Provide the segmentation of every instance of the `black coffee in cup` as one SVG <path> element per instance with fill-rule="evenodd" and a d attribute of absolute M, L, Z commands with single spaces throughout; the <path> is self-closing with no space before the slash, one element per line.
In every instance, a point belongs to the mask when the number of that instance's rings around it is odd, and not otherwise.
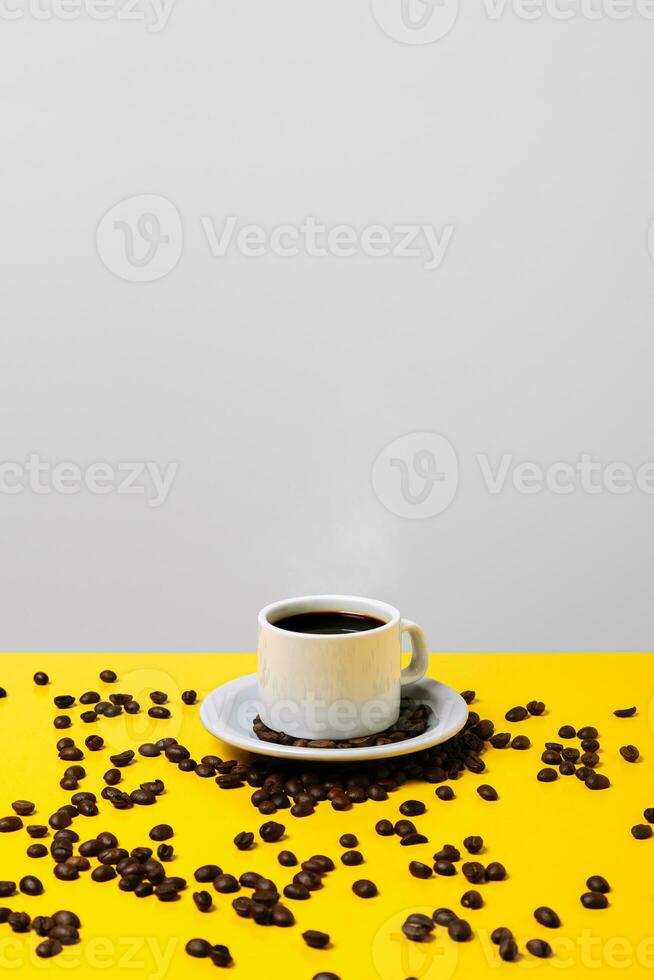
<path fill-rule="evenodd" d="M 363 632 L 378 628 L 385 625 L 385 621 L 374 616 L 343 611 L 320 610 L 293 614 L 274 621 L 273 625 L 281 629 L 298 633 L 331 635 L 338 634 L 347 634 Z"/>

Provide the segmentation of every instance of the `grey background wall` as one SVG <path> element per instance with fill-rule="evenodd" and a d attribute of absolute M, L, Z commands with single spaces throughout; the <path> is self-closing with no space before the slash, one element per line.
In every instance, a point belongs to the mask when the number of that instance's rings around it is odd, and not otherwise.
<path fill-rule="evenodd" d="M 285 595 L 338 590 L 384 597 L 427 628 L 433 650 L 649 649 L 652 635 L 651 564 L 654 536 L 653 260 L 648 241 L 654 212 L 653 11 L 646 1 L 461 4 L 284 0 L 197 0 L 165 6 L 84 0 L 6 0 L 0 13 L 2 113 L 0 563 L 2 648 L 20 650 L 253 650 L 257 608 Z"/>

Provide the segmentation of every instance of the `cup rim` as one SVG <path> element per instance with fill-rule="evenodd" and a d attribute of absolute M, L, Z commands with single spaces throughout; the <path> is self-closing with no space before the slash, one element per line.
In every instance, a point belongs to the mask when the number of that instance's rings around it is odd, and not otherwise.
<path fill-rule="evenodd" d="M 399 610 L 384 601 L 359 596 L 325 594 L 294 597 L 275 601 L 262 608 L 258 615 L 259 627 L 287 637 L 301 638 L 306 641 L 339 642 L 350 640 L 358 636 L 375 636 L 398 625 L 400 620 Z M 358 633 L 326 634 L 316 634 L 300 632 L 278 628 L 269 618 L 273 613 L 285 611 L 288 616 L 294 611 L 309 611 L 309 607 L 316 610 L 328 610 L 334 607 L 343 611 L 383 616 L 386 621 L 381 626 Z"/>

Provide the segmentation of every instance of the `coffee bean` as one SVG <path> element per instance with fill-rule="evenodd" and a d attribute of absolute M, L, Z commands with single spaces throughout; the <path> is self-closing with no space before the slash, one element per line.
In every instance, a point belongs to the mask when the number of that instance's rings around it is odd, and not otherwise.
<path fill-rule="evenodd" d="M 183 703 L 187 705 L 192 705 L 196 703 L 197 699 L 197 692 L 194 690 L 183 691 L 181 696 Z"/>
<path fill-rule="evenodd" d="M 599 761 L 599 756 L 595 753 L 591 752 L 587 752 L 581 755 L 581 760 L 582 764 L 592 769 L 598 765 Z"/>
<path fill-rule="evenodd" d="M 28 913 L 17 911 L 12 911 L 8 916 L 7 921 L 11 929 L 16 933 L 25 933 L 30 930 L 31 918 Z"/>
<path fill-rule="evenodd" d="M 506 870 L 504 865 L 499 862 L 492 862 L 486 867 L 485 876 L 487 881 L 503 881 L 506 877 Z"/>
<path fill-rule="evenodd" d="M 460 919 L 453 919 L 448 926 L 448 934 L 451 939 L 456 942 L 464 942 L 469 940 L 472 935 L 471 927 L 467 921 Z"/>
<path fill-rule="evenodd" d="M 425 835 L 415 832 L 417 833 L 409 833 L 400 838 L 400 845 L 405 847 L 428 843 L 428 839 Z"/>
<path fill-rule="evenodd" d="M 480 862 L 464 862 L 461 869 L 463 874 L 470 883 L 475 884 L 483 882 L 486 880 L 486 870 Z"/>
<path fill-rule="evenodd" d="M 475 890 L 469 890 L 463 894 L 460 900 L 462 906 L 469 909 L 474 910 L 480 909 L 484 904 L 481 894 Z"/>
<path fill-rule="evenodd" d="M 418 861 L 412 861 L 409 865 L 409 872 L 414 877 L 422 879 L 427 879 L 432 877 L 432 869 L 430 866 Z M 360 852 L 345 852 L 349 854 L 357 854 Z M 360 861 L 350 863 L 361 863 Z M 344 861 L 343 861 L 343 863 L 349 863 Z"/>
<path fill-rule="evenodd" d="M 213 901 L 210 893 L 204 890 L 198 892 L 194 892 L 192 897 L 195 904 L 199 911 L 206 912 L 212 907 Z"/>
<path fill-rule="evenodd" d="M 33 802 L 25 800 L 17 800 L 10 804 L 15 814 L 21 816 L 28 816 L 32 815 L 35 809 L 35 805 Z"/>
<path fill-rule="evenodd" d="M 403 837 L 416 832 L 416 828 L 412 821 L 408 820 L 398 820 L 395 824 L 393 829 L 395 834 L 401 837 Z"/>
<path fill-rule="evenodd" d="M 482 799 L 486 801 L 496 801 L 498 798 L 498 793 L 491 785 L 483 784 L 477 787 L 477 792 Z"/>
<path fill-rule="evenodd" d="M 420 801 L 414 800 L 407 800 L 400 805 L 399 812 L 408 817 L 418 816 L 424 814 L 426 811 L 426 805 Z"/>
<path fill-rule="evenodd" d="M 438 875 L 445 876 L 453 876 L 457 874 L 457 870 L 454 864 L 448 860 L 437 860 L 434 865 L 434 870 Z"/>
<path fill-rule="evenodd" d="M 16 883 L 13 881 L 0 881 L 0 897 L 4 898 L 13 896 L 16 891 Z"/>
<path fill-rule="evenodd" d="M 28 825 L 26 828 L 28 835 L 32 838 L 41 838 L 46 836 L 49 832 L 48 827 L 44 825 Z"/>
<path fill-rule="evenodd" d="M 159 824 L 152 827 L 149 833 L 149 838 L 156 842 L 164 841 L 168 840 L 174 836 L 173 828 L 167 824 Z"/>
<path fill-rule="evenodd" d="M 564 747 L 561 743 L 555 742 L 545 742 L 545 748 L 558 753 L 562 753 Z"/>
<path fill-rule="evenodd" d="M 0 833 L 15 832 L 23 827 L 23 820 L 18 816 L 9 815 L 0 819 Z"/>
<path fill-rule="evenodd" d="M 222 874 L 222 869 L 218 866 L 213 864 L 209 864 L 199 867 L 195 872 L 194 877 L 197 882 L 202 883 L 213 882 L 216 878 Z"/>
<path fill-rule="evenodd" d="M 339 976 L 331 972 L 319 972 L 312 977 L 312 980 L 340 980 Z"/>
<path fill-rule="evenodd" d="M 467 836 L 463 842 L 464 846 L 469 853 L 474 854 L 479 853 L 483 847 L 483 838 L 479 836 Z"/>
<path fill-rule="evenodd" d="M 455 796 L 454 792 L 450 786 L 443 785 L 438 787 L 435 792 L 435 795 L 440 799 L 444 801 L 451 801 Z"/>
<path fill-rule="evenodd" d="M 653 833 L 652 826 L 649 824 L 636 824 L 631 829 L 631 833 L 634 838 L 638 840 L 643 840 L 651 838 Z"/>
<path fill-rule="evenodd" d="M 160 861 L 168 862 L 172 860 L 174 853 L 174 849 L 172 845 L 161 843 L 157 849 L 157 856 Z"/>
<path fill-rule="evenodd" d="M 69 746 L 63 749 L 59 752 L 59 759 L 66 761 L 81 761 L 84 757 L 82 750 L 73 745 L 74 746 Z"/>
<path fill-rule="evenodd" d="M 207 941 L 203 939 L 192 939 L 187 942 L 185 949 L 188 955 L 198 958 L 205 958 L 209 956 L 212 950 L 211 944 Z"/>
<path fill-rule="evenodd" d="M 302 933 L 302 937 L 307 945 L 313 948 L 322 949 L 329 945 L 330 939 L 329 934 L 314 930 L 308 930 Z"/>
<path fill-rule="evenodd" d="M 605 894 L 601 892 L 590 891 L 581 895 L 580 900 L 584 908 L 595 910 L 604 909 L 608 907 L 608 900 Z"/>
<path fill-rule="evenodd" d="M 293 878 L 294 883 L 303 885 L 311 891 L 319 889 L 321 886 L 321 875 L 313 872 L 304 870 L 295 874 Z"/>
<path fill-rule="evenodd" d="M 403 933 L 408 940 L 416 942 L 426 942 L 430 939 L 430 934 L 434 927 L 433 921 L 430 924 L 431 928 L 427 927 L 420 921 L 414 921 L 414 917 L 410 916 L 404 923 L 401 928 Z"/>
<path fill-rule="evenodd" d="M 586 726 L 579 729 L 576 734 L 580 740 L 587 739 L 596 739 L 598 736 L 598 731 L 596 727 L 590 726 Z"/>
<path fill-rule="evenodd" d="M 511 737 L 510 733 L 499 732 L 491 736 L 490 742 L 493 747 L 501 749 L 507 747 L 511 741 Z"/>
<path fill-rule="evenodd" d="M 113 766 L 121 768 L 128 766 L 134 758 L 135 754 L 133 750 L 125 750 L 125 751 L 110 756 L 110 760 Z"/>
<path fill-rule="evenodd" d="M 352 890 L 357 897 L 366 899 L 374 897 L 378 894 L 377 886 L 371 881 L 367 879 L 361 879 L 354 882 L 352 886 Z"/>
<path fill-rule="evenodd" d="M 158 705 L 165 704 L 168 700 L 167 693 L 160 691 L 154 691 L 150 693 L 150 698 L 152 702 Z"/>
<path fill-rule="evenodd" d="M 85 740 L 85 746 L 91 751 L 98 751 L 102 748 L 104 744 L 104 740 L 101 736 L 97 735 L 90 735 Z"/>
<path fill-rule="evenodd" d="M 54 727 L 59 730 L 66 729 L 70 727 L 72 723 L 70 716 L 66 715 L 59 715 L 54 718 L 53 723 Z"/>
<path fill-rule="evenodd" d="M 561 924 L 559 916 L 555 911 L 548 907 L 543 906 L 535 909 L 534 913 L 534 917 L 538 923 L 548 928 L 559 928 Z"/>
<path fill-rule="evenodd" d="M 553 769 L 548 767 L 540 770 L 537 775 L 537 780 L 543 782 L 551 782 L 555 781 L 558 777 L 558 773 Z"/>
<path fill-rule="evenodd" d="M 570 761 L 575 763 L 579 760 L 580 754 L 579 750 L 573 747 L 567 747 L 562 750 L 561 755 L 562 759 L 566 761 Z"/>
<path fill-rule="evenodd" d="M 7 697 L 7 692 L 5 688 L 0 686 L 0 699 L 3 699 Z"/>
<path fill-rule="evenodd" d="M 558 730 L 558 734 L 560 738 L 569 739 L 574 738 L 576 734 L 574 727 L 570 725 L 564 725 Z"/>
<path fill-rule="evenodd" d="M 607 893 L 611 890 L 608 881 L 603 877 L 598 875 L 594 875 L 587 878 L 586 884 L 589 891 L 603 893 Z"/>
<path fill-rule="evenodd" d="M 574 775 L 576 771 L 574 763 L 567 761 L 562 761 L 559 767 L 559 774 L 566 776 Z"/>
<path fill-rule="evenodd" d="M 53 871 L 55 877 L 62 881 L 69 881 L 76 880 L 79 876 L 78 869 L 73 865 L 64 862 L 60 862 L 55 865 Z"/>
<path fill-rule="evenodd" d="M 22 877 L 19 883 L 19 890 L 24 894 L 30 896 L 37 896 L 42 894 L 44 890 L 42 882 L 36 876 L 30 875 Z"/>
<path fill-rule="evenodd" d="M 434 860 L 446 860 L 456 862 L 460 860 L 461 855 L 459 850 L 451 844 L 446 844 L 432 856 Z"/>
<path fill-rule="evenodd" d="M 654 807 L 648 807 L 643 812 L 644 819 L 650 823 L 654 823 Z"/>
<path fill-rule="evenodd" d="M 61 942 L 55 938 L 47 937 L 41 943 L 37 945 L 35 951 L 37 956 L 41 958 L 50 958 L 61 953 L 63 948 Z"/>
<path fill-rule="evenodd" d="M 562 762 L 562 757 L 559 753 L 552 750 L 545 750 L 541 755 L 541 761 L 549 766 L 558 765 Z"/>
<path fill-rule="evenodd" d="M 139 714 L 140 710 L 140 704 L 134 700 L 131 700 L 125 703 L 124 708 L 125 712 L 131 715 Z"/>
<path fill-rule="evenodd" d="M 272 907 L 272 920 L 273 924 L 279 927 L 286 928 L 292 926 L 295 922 L 295 918 L 292 912 L 284 906 L 278 903 Z"/>
<path fill-rule="evenodd" d="M 153 718 L 160 719 L 168 719 L 171 717 L 171 713 L 169 709 L 164 706 L 154 705 L 148 709 L 148 715 Z"/>
<path fill-rule="evenodd" d="M 575 776 L 580 780 L 585 782 L 588 777 L 592 774 L 592 770 L 585 766 L 581 766 L 575 771 Z"/>
<path fill-rule="evenodd" d="M 294 882 L 285 887 L 283 893 L 285 897 L 295 900 L 306 900 L 310 898 L 310 890 L 300 883 Z"/>
<path fill-rule="evenodd" d="M 586 787 L 592 790 L 600 790 L 608 788 L 610 784 L 608 777 L 600 773 L 595 773 L 591 771 L 590 775 L 586 778 L 585 783 Z"/>
<path fill-rule="evenodd" d="M 511 744 L 511 748 L 519 750 L 525 750 L 529 748 L 531 744 L 530 739 L 526 736 L 520 735 L 513 738 Z"/>
<path fill-rule="evenodd" d="M 546 941 L 539 939 L 528 940 L 526 944 L 527 950 L 534 956 L 541 958 L 549 958 L 552 954 L 552 950 L 550 945 Z"/>
<path fill-rule="evenodd" d="M 451 909 L 445 908 L 437 908 L 432 914 L 432 918 L 435 923 L 442 926 L 447 926 L 451 922 L 457 919 L 458 917 Z"/>
<path fill-rule="evenodd" d="M 491 940 L 494 944 L 499 946 L 504 942 L 513 938 L 511 930 L 505 927 L 497 927 L 491 934 Z"/>
<path fill-rule="evenodd" d="M 213 884 L 214 888 L 217 892 L 226 894 L 235 892 L 239 890 L 240 886 L 236 878 L 230 874 L 220 874 L 213 879 Z"/>
<path fill-rule="evenodd" d="M 228 967 L 232 962 L 232 957 L 229 950 L 226 946 L 219 944 L 213 946 L 210 955 L 213 965 L 221 967 Z"/>
<path fill-rule="evenodd" d="M 359 844 L 357 837 L 353 834 L 343 834 L 339 839 L 339 844 L 343 847 L 349 849 L 355 848 Z"/>
<path fill-rule="evenodd" d="M 507 938 L 499 945 L 499 953 L 500 957 L 503 961 L 510 962 L 515 961 L 518 955 L 518 948 L 514 938 Z"/>
<path fill-rule="evenodd" d="M 71 695 L 61 695 L 54 697 L 53 702 L 56 707 L 61 710 L 65 710 L 71 707 L 75 704 L 75 697 Z"/>
<path fill-rule="evenodd" d="M 631 717 L 635 714 L 637 709 L 634 705 L 633 707 L 628 708 L 624 709 L 616 709 L 613 713 L 616 717 L 620 718 L 624 718 Z"/>
<path fill-rule="evenodd" d="M 638 759 L 640 754 L 638 748 L 633 745 L 626 745 L 619 748 L 619 750 L 622 757 L 626 761 L 633 764 Z"/>
<path fill-rule="evenodd" d="M 285 828 L 283 824 L 272 821 L 266 821 L 259 829 L 259 835 L 264 842 L 271 843 L 279 841 L 285 833 Z"/>
<path fill-rule="evenodd" d="M 105 773 L 103 777 L 104 782 L 109 786 L 113 786 L 120 782 L 122 778 L 122 775 L 119 769 L 113 768 Z"/>
<path fill-rule="evenodd" d="M 250 832 L 239 832 L 234 838 L 233 842 L 239 850 L 246 850 L 250 848 L 254 841 L 254 834 Z"/>
<path fill-rule="evenodd" d="M 507 711 L 505 715 L 505 719 L 510 722 L 517 722 L 525 720 L 529 715 L 528 710 L 522 706 L 517 706 Z"/>
<path fill-rule="evenodd" d="M 112 670 L 103 670 L 99 675 L 99 679 L 105 683 L 112 683 L 116 682 L 117 678 L 116 673 Z"/>
<path fill-rule="evenodd" d="M 475 700 L 476 692 L 472 690 L 466 690 L 461 692 L 460 693 L 466 704 L 470 704 Z"/>
<path fill-rule="evenodd" d="M 581 741 L 581 749 L 585 752 L 597 752 L 600 747 L 600 742 L 596 739 L 585 739 Z"/>
<path fill-rule="evenodd" d="M 36 672 L 33 677 L 33 682 L 39 686 L 46 686 L 49 682 L 49 678 L 47 674 L 43 672 Z"/>
<path fill-rule="evenodd" d="M 394 833 L 394 829 L 393 825 L 390 820 L 386 819 L 382 819 L 376 823 L 375 828 L 376 833 L 381 836 L 392 836 Z"/>
<path fill-rule="evenodd" d="M 92 880 L 96 882 L 103 882 L 111 880 L 116 877 L 116 871 L 114 867 L 110 865 L 102 865 L 102 864 L 93 869 L 91 876 Z"/>
<path fill-rule="evenodd" d="M 46 856 L 48 852 L 48 850 L 46 846 L 42 844 L 35 844 L 28 846 L 26 852 L 27 856 L 31 858 L 40 858 Z"/>
<path fill-rule="evenodd" d="M 542 715 L 545 710 L 545 704 L 541 701 L 532 700 L 527 703 L 527 708 L 530 714 L 534 716 L 538 716 Z"/>
<path fill-rule="evenodd" d="M 363 855 L 357 850 L 344 851 L 341 857 L 341 862 L 346 866 L 356 866 L 363 863 Z M 430 876 L 431 874 L 431 868 L 430 870 Z"/>

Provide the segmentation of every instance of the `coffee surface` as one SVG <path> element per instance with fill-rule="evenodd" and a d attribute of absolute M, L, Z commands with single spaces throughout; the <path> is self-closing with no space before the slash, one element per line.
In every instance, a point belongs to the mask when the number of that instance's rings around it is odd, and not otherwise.
<path fill-rule="evenodd" d="M 385 625 L 385 621 L 374 616 L 341 611 L 311 611 L 285 616 L 272 624 L 281 629 L 301 633 L 330 635 L 355 633 L 368 631 Z"/>

